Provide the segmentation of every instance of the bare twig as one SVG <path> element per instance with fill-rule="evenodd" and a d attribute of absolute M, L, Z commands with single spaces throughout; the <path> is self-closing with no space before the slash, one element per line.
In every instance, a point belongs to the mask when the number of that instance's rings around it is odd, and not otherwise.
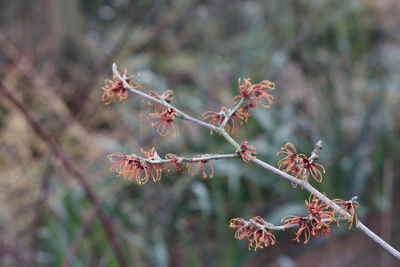
<path fill-rule="evenodd" d="M 79 172 L 65 155 L 58 144 L 50 134 L 33 118 L 25 108 L 12 94 L 4 85 L 1 81 L 0 83 L 0 92 L 15 108 L 21 112 L 26 121 L 40 138 L 44 141 L 52 155 L 61 162 L 62 165 L 71 176 L 73 178 L 82 186 L 89 200 L 92 202 L 93 206 L 101 206 L 97 196 L 94 192 L 90 185 L 80 171 Z M 110 219 L 103 209 L 100 208 L 98 213 L 104 229 L 113 249 L 116 258 L 121 266 L 128 266 L 120 246 L 114 233 L 113 227 Z"/>
<path fill-rule="evenodd" d="M 132 92 L 164 106 L 173 109 L 183 118 L 210 129 L 218 132 L 230 143 L 237 149 L 241 146 L 227 133 L 227 131 L 222 127 L 216 127 L 204 122 L 198 120 L 177 109 L 172 105 L 164 101 L 155 98 L 145 93 L 131 87 L 119 73 L 117 69 L 117 65 L 113 62 L 112 68 L 113 72 L 119 79 L 123 81 L 124 86 Z M 299 185 L 325 203 L 330 205 L 331 208 L 341 214 L 347 217 L 350 215 L 319 191 L 309 184 L 272 166 L 261 160 L 254 157 L 251 161 L 256 164 L 265 169 L 272 172 L 285 179 Z M 356 226 L 361 232 L 378 244 L 384 249 L 395 257 L 400 261 L 400 252 L 387 243 L 368 228 L 358 220 Z M 319 141 L 317 144 L 316 150 L 319 150 Z M 238 109 L 238 104 L 236 106 Z"/>
<path fill-rule="evenodd" d="M 223 122 L 222 123 L 220 127 L 223 128 L 225 128 L 226 125 L 229 120 L 233 115 L 244 103 L 245 100 L 242 96 L 240 100 L 235 106 L 235 107 L 229 110 L 228 114 L 226 114 L 226 115 Z"/>

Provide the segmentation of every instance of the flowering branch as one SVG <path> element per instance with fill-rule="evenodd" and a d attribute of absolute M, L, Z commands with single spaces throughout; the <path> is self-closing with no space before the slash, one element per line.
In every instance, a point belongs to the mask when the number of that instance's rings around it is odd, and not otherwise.
<path fill-rule="evenodd" d="M 188 120 L 192 122 L 215 131 L 219 129 L 218 128 L 214 126 L 199 120 L 193 117 L 186 114 L 170 104 L 167 101 L 158 99 L 141 91 L 134 88 L 126 81 L 126 77 L 122 77 L 119 72 L 118 72 L 116 63 L 112 63 L 112 69 L 115 76 L 123 82 L 124 87 L 132 92 L 149 100 L 157 103 L 168 108 L 175 110 L 176 113 L 183 119 Z"/>
<path fill-rule="evenodd" d="M 178 159 L 182 162 L 188 162 L 190 163 L 204 161 L 211 160 L 228 159 L 237 158 L 240 156 L 237 154 L 207 154 L 197 157 L 180 157 L 176 156 L 177 160 Z M 144 158 L 131 153 L 131 156 L 135 157 L 148 163 L 153 164 L 160 164 L 171 163 L 171 159 L 164 159 Z M 172 154 L 167 154 L 170 155 L 174 155 Z"/>
<path fill-rule="evenodd" d="M 308 221 L 307 217 L 291 217 L 287 223 L 299 228 L 300 233 L 296 234 L 296 240 L 299 240 L 299 234 L 305 232 L 305 244 L 311 235 L 320 235 L 327 236 L 330 232 L 328 225 L 323 224 L 334 220 L 333 216 L 336 212 L 351 222 L 356 218 L 354 209 L 359 206 L 354 201 L 331 200 L 308 183 L 308 178 L 310 174 L 317 182 L 321 182 L 324 169 L 321 165 L 315 162 L 318 158 L 318 152 L 322 147 L 322 143 L 318 142 L 309 158 L 297 153 L 292 144 L 286 144 L 284 153 L 288 155 L 278 163 L 281 167 L 285 167 L 284 172 L 255 157 L 256 153 L 255 147 L 250 145 L 245 141 L 241 145 L 232 138 L 229 133 L 233 133 L 238 122 L 243 123 L 250 115 L 249 108 L 255 108 L 258 104 L 264 107 L 270 107 L 273 101 L 273 96 L 268 93 L 276 88 L 273 82 L 265 80 L 257 84 L 252 84 L 249 79 L 244 79 L 243 85 L 239 79 L 240 95 L 233 99 L 240 98 L 239 102 L 231 110 L 224 108 L 219 112 L 209 112 L 205 118 L 212 122 L 207 123 L 194 118 L 179 110 L 163 99 L 154 97 L 134 88 L 129 83 L 129 77 L 125 74 L 121 76 L 117 69 L 115 62 L 112 66 L 114 75 L 122 82 L 123 87 L 136 94 L 167 108 L 167 112 L 174 111 L 180 118 L 188 120 L 221 134 L 236 150 L 236 154 L 229 154 L 229 157 L 240 156 L 244 162 L 252 162 L 267 170 L 272 172 L 310 192 L 313 197 L 312 201 L 305 203 L 313 219 L 317 218 L 316 224 L 312 225 L 312 229 L 306 227 Z M 257 216 L 250 223 L 242 219 L 237 221 L 243 231 L 236 232 L 235 236 L 240 239 L 247 237 L 249 241 L 249 247 L 259 248 L 275 244 L 275 238 L 270 232 L 272 225 L 265 222 L 261 217 Z M 395 257 L 400 260 L 400 253 L 356 219 L 356 227 L 363 233 Z M 197 167 L 195 173 L 202 168 L 203 178 L 207 176 L 204 165 L 210 161 L 202 159 L 202 166 Z M 317 214 L 314 208 L 324 210 L 329 208 L 335 212 L 325 211 Z M 176 157 L 172 159 L 178 165 L 181 158 Z M 165 161 L 158 161 L 146 163 L 153 164 L 159 164 Z M 187 167 L 191 168 L 195 162 L 189 162 Z M 229 120 L 232 120 L 231 127 L 227 126 Z M 170 125 L 171 121 L 165 121 L 165 125 Z M 125 169 L 119 169 L 119 173 L 123 173 Z M 317 204 L 320 200 L 325 204 Z M 251 102 L 245 106 L 247 100 Z M 210 177 L 214 174 L 212 169 Z M 288 150 L 290 146 L 293 150 Z"/>

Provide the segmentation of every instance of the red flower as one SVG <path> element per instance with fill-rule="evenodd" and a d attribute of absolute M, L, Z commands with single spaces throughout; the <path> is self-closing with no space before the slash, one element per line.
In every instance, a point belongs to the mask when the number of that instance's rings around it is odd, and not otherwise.
<path fill-rule="evenodd" d="M 291 215 L 284 217 L 281 221 L 285 223 L 285 226 L 297 225 L 299 226 L 294 238 L 291 240 L 295 240 L 300 243 L 300 238 L 302 234 L 304 237 L 304 244 L 308 243 L 309 239 L 310 241 L 311 233 L 310 228 L 308 224 L 307 218 Z"/>
<path fill-rule="evenodd" d="M 322 222 L 317 222 L 314 218 L 311 222 L 311 235 L 314 236 L 320 236 L 327 237 L 330 235 L 331 231 L 329 227 L 330 227 L 330 224 Z"/>
<path fill-rule="evenodd" d="M 324 167 L 320 164 L 314 162 L 309 161 L 309 159 L 305 157 L 303 158 L 302 159 L 302 165 L 299 172 L 298 171 L 299 175 L 301 172 L 301 176 L 303 180 L 308 180 L 309 175 L 311 174 L 315 181 L 320 182 L 322 181 L 322 173 L 325 173 L 325 171 Z M 320 168 L 321 170 L 318 169 Z"/>
<path fill-rule="evenodd" d="M 224 107 L 222 107 L 220 112 L 211 111 L 207 111 L 202 114 L 203 119 L 202 119 L 203 121 L 208 120 L 208 123 L 212 125 L 217 127 L 221 126 L 226 116 L 226 110 L 228 110 Z M 213 130 L 211 130 L 211 135 L 213 132 Z"/>
<path fill-rule="evenodd" d="M 157 127 L 157 131 L 161 136 L 165 136 L 169 134 L 175 135 L 177 134 L 176 117 L 176 112 L 173 108 L 168 108 L 160 112 L 151 113 L 148 115 L 148 119 L 159 119 L 159 121 L 155 123 L 152 123 L 152 127 Z"/>
<path fill-rule="evenodd" d="M 116 102 L 118 97 L 120 102 L 125 102 L 125 99 L 126 101 L 128 95 L 128 91 L 125 87 L 122 81 L 115 75 L 113 75 L 113 79 L 112 80 L 108 79 L 105 80 L 106 84 L 106 85 L 101 88 L 104 90 L 101 100 L 103 102 L 106 104 L 110 104 L 112 101 Z M 141 85 L 133 81 L 132 78 L 137 77 L 135 76 L 128 76 L 127 74 L 127 70 L 125 70 L 122 74 L 121 76 L 126 79 L 125 80 L 126 82 L 134 88 L 138 88 L 142 87 Z"/>
<path fill-rule="evenodd" d="M 282 153 L 287 155 L 285 157 L 281 159 L 278 163 L 278 167 L 283 171 L 289 173 L 297 173 L 297 168 L 296 168 L 299 163 L 301 163 L 302 158 L 306 156 L 303 154 L 298 154 L 296 149 L 292 143 L 286 143 L 285 146 L 281 147 L 281 151 L 280 151 L 276 153 L 277 155 Z"/>
<path fill-rule="evenodd" d="M 123 176 L 131 181 L 135 180 L 137 184 L 144 184 L 148 181 L 149 177 L 149 173 L 147 169 L 148 168 L 147 163 L 143 161 L 136 157 L 117 152 L 109 155 L 108 158 L 111 161 L 116 163 L 110 168 L 116 170 L 119 176 Z"/>
<path fill-rule="evenodd" d="M 234 218 L 230 220 L 230 224 L 229 227 L 232 228 L 237 228 L 236 232 L 235 233 L 235 238 L 240 240 L 251 235 L 252 233 L 252 228 L 250 224 L 248 222 L 241 218 Z"/>
<path fill-rule="evenodd" d="M 249 243 L 249 249 L 253 248 L 255 250 L 258 248 L 262 248 L 267 247 L 276 243 L 276 239 L 275 237 L 268 229 L 264 228 L 260 228 L 256 230 L 255 230 L 252 235 L 248 237 Z"/>
<path fill-rule="evenodd" d="M 151 177 L 155 183 L 161 179 L 163 164 L 161 163 L 153 163 L 150 161 L 156 161 L 160 159 L 160 158 L 154 148 L 150 149 L 152 150 L 147 151 L 141 150 L 146 158 L 145 160 L 134 155 L 128 155 L 118 152 L 110 154 L 108 158 L 110 161 L 116 163 L 110 168 L 117 170 L 118 176 L 122 176 L 126 178 L 131 182 L 135 180 L 137 184 L 145 184 Z"/>
<path fill-rule="evenodd" d="M 311 194 L 308 201 L 306 199 L 305 204 L 305 205 L 310 214 L 317 225 L 323 224 L 325 223 L 329 224 L 333 221 L 335 212 L 329 209 L 333 203 L 329 203 L 329 204 L 324 203 L 313 194 Z M 323 222 L 326 218 L 329 222 Z"/>
<path fill-rule="evenodd" d="M 162 172 L 162 170 L 164 166 L 164 164 L 160 163 L 153 163 L 147 162 L 147 168 L 149 175 L 153 180 L 155 182 L 161 180 Z M 143 149 L 141 149 L 141 151 L 146 159 L 152 161 L 157 161 L 162 159 L 159 157 L 157 152 L 156 152 L 154 147 L 148 151 L 146 151 Z"/>
<path fill-rule="evenodd" d="M 193 177 L 200 169 L 201 171 L 203 180 L 204 179 L 208 178 L 206 177 L 212 178 L 214 174 L 214 170 L 213 166 L 210 161 L 211 160 L 199 160 L 201 161 L 188 162 L 186 167 L 188 168 L 189 174 L 190 172 Z M 208 166 L 210 170 L 210 174 L 208 175 L 206 172 L 206 166 Z M 203 157 L 200 155 L 196 156 L 199 157 Z"/>
<path fill-rule="evenodd" d="M 357 199 L 357 197 L 356 197 L 351 200 L 347 201 L 340 199 L 335 199 L 332 201 L 340 206 L 344 212 L 346 212 L 350 214 L 350 217 L 343 215 L 341 215 L 341 218 L 345 218 L 348 219 L 347 222 L 350 223 L 348 230 L 349 228 L 350 230 L 355 220 L 356 224 L 358 220 L 358 218 L 356 214 L 355 209 L 359 207 L 359 203 L 354 199 Z M 339 219 L 338 222 L 339 224 Z"/>
<path fill-rule="evenodd" d="M 246 79 L 245 78 L 243 84 L 241 84 L 241 79 L 239 79 L 238 84 L 238 85 L 241 95 L 234 97 L 234 101 L 239 98 L 254 100 L 258 101 L 259 104 L 264 107 L 271 107 L 269 106 L 273 103 L 274 97 L 268 93 L 274 90 L 275 90 L 275 84 L 272 82 L 268 80 L 264 80 L 259 83 L 255 84 L 253 84 L 252 85 L 250 77 Z"/>
<path fill-rule="evenodd" d="M 270 231 L 268 228 L 268 223 L 263 219 L 259 216 L 257 216 L 248 221 L 241 218 L 235 218 L 230 220 L 229 228 L 237 228 L 235 234 L 235 238 L 239 239 L 243 239 L 247 236 L 249 243 L 249 249 L 253 248 L 255 250 L 258 248 L 262 248 L 267 247 L 276 243 L 276 239 L 274 235 Z"/>
<path fill-rule="evenodd" d="M 244 141 L 241 145 L 237 152 L 240 156 L 244 162 L 248 162 L 255 157 L 256 153 L 256 149 L 254 145 L 249 145 L 249 143 L 248 141 Z"/>
<path fill-rule="evenodd" d="M 264 80 L 259 83 L 254 85 L 253 86 L 253 95 L 249 99 L 257 100 L 260 105 L 264 107 L 271 107 L 269 106 L 273 103 L 274 97 L 268 93 L 274 90 L 275 90 L 275 84 L 272 82 L 268 80 Z"/>
<path fill-rule="evenodd" d="M 256 103 L 252 102 L 245 104 L 244 106 L 238 109 L 235 113 L 237 113 L 237 118 L 238 116 L 241 120 L 241 124 L 243 124 L 243 122 L 247 122 L 248 119 L 251 115 L 250 109 L 253 108 L 254 108 L 258 105 Z"/>
<path fill-rule="evenodd" d="M 169 162 L 174 163 L 175 163 L 175 169 L 177 170 L 181 170 L 183 167 L 182 162 L 183 164 L 183 160 L 182 158 L 175 155 L 171 153 L 168 153 L 165 157 L 169 159 L 170 159 Z"/>
<path fill-rule="evenodd" d="M 242 97 L 247 98 L 248 98 L 254 93 L 254 89 L 250 78 L 247 78 L 243 79 L 243 84 L 241 84 L 241 80 L 239 77 L 238 82 L 238 87 L 240 91 Z M 241 96 L 236 96 L 239 97 Z"/>
<path fill-rule="evenodd" d="M 279 161 L 278 164 L 279 169 L 294 176 L 294 177 L 302 180 L 307 182 L 310 175 L 315 181 L 320 182 L 322 181 L 322 173 L 325 173 L 325 169 L 321 164 L 315 163 L 316 159 L 314 159 L 311 161 L 303 154 L 298 154 L 296 149 L 292 143 L 286 143 L 285 146 L 281 147 L 281 151 L 277 152 L 278 155 L 282 153 L 287 155 Z M 296 188 L 296 183 L 292 185 Z"/>

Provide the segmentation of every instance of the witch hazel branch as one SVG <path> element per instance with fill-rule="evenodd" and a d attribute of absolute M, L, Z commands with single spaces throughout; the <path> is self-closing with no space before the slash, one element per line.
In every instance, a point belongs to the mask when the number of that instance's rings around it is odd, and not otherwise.
<path fill-rule="evenodd" d="M 137 76 L 128 75 L 127 71 L 119 72 L 115 63 L 112 66 L 113 75 L 112 79 L 107 79 L 101 100 L 106 104 L 114 102 L 124 102 L 130 93 L 146 99 L 153 110 L 147 117 L 160 136 L 175 135 L 179 133 L 177 119 L 186 120 L 198 125 L 209 129 L 211 134 L 216 133 L 224 137 L 233 147 L 231 154 L 206 154 L 187 157 L 170 153 L 160 157 L 154 147 L 147 151 L 142 149 L 140 155 L 116 152 L 109 155 L 109 159 L 113 164 L 111 169 L 116 171 L 117 175 L 125 178 L 140 185 L 145 184 L 150 180 L 156 182 L 161 180 L 163 172 L 179 171 L 186 168 L 191 175 L 201 175 L 202 179 L 212 178 L 214 174 L 213 163 L 218 160 L 240 160 L 247 164 L 255 164 L 291 182 L 293 186 L 309 192 L 311 196 L 305 202 L 305 213 L 301 216 L 289 215 L 281 219 L 282 225 L 273 225 L 259 216 L 248 219 L 238 218 L 232 218 L 228 227 L 236 229 L 235 238 L 240 239 L 247 239 L 249 248 L 254 250 L 274 245 L 277 242 L 273 232 L 295 229 L 293 240 L 306 244 L 312 238 L 317 236 L 328 237 L 331 232 L 331 226 L 344 221 L 349 225 L 349 229 L 354 225 L 359 230 L 400 261 L 400 253 L 369 229 L 357 218 L 356 211 L 359 205 L 356 196 L 349 200 L 337 199 L 330 199 L 311 185 L 310 181 L 321 183 L 325 172 L 324 167 L 318 163 L 319 152 L 322 148 L 322 141 L 318 141 L 309 156 L 298 152 L 293 143 L 286 143 L 276 154 L 284 156 L 278 163 L 278 169 L 272 166 L 256 157 L 256 147 L 247 141 L 239 143 L 232 137 L 240 125 L 244 124 L 249 118 L 253 109 L 259 107 L 270 108 L 275 100 L 271 93 L 276 89 L 274 82 L 266 80 L 256 83 L 252 83 L 251 79 L 239 79 L 238 84 L 239 94 L 232 99 L 235 105 L 231 108 L 223 107 L 218 111 L 208 111 L 202 114 L 202 120 L 194 118 L 172 105 L 174 92 L 170 90 L 160 93 L 151 90 L 145 91 L 143 86 L 135 80 Z"/>

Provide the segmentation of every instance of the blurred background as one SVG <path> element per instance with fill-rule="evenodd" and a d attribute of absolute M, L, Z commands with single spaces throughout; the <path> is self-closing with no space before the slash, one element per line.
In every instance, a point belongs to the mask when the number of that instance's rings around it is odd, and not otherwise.
<path fill-rule="evenodd" d="M 183 155 L 206 153 L 232 153 L 232 148 L 222 138 L 187 122 L 179 121 L 180 135 L 160 137 L 145 118 L 151 110 L 140 98 L 130 95 L 126 104 L 103 105 L 100 101 L 104 79 L 111 77 L 111 63 L 116 62 L 131 73 L 141 72 L 140 82 L 159 92 L 174 89 L 176 106 L 199 118 L 204 111 L 232 105 L 231 97 L 238 94 L 237 77 L 250 77 L 255 81 L 267 79 L 277 82 L 276 102 L 271 109 L 257 109 L 247 123 L 233 136 L 239 141 L 247 140 L 257 145 L 258 157 L 274 165 L 280 158 L 274 154 L 287 142 L 293 142 L 301 152 L 309 154 L 318 138 L 325 141 L 320 160 L 327 170 L 322 184 L 314 185 L 330 197 L 348 199 L 359 195 L 358 216 L 374 231 L 395 247 L 400 248 L 399 226 L 400 121 L 400 2 L 395 0 L 357 0 L 341 1 L 329 0 L 207 1 L 59 0 L 17 0 L 0 2 L 0 111 L 0 266 L 120 266 L 124 261 L 133 266 L 396 266 L 392 257 L 354 228 L 332 226 L 333 232 L 328 239 L 316 238 L 306 245 L 291 241 L 294 231 L 277 232 L 277 245 L 254 252 L 247 249 L 247 241 L 234 239 L 234 230 L 227 228 L 231 217 L 249 218 L 258 215 L 275 224 L 285 215 L 302 215 L 308 194 L 292 187 L 290 183 L 253 165 L 231 160 L 215 162 L 215 177 L 204 181 L 198 176 L 192 177 L 185 171 L 165 174 L 160 182 L 139 186 L 116 177 L 106 157 L 111 152 L 137 153 L 142 148 L 156 147 L 159 154 L 173 153 Z"/>

